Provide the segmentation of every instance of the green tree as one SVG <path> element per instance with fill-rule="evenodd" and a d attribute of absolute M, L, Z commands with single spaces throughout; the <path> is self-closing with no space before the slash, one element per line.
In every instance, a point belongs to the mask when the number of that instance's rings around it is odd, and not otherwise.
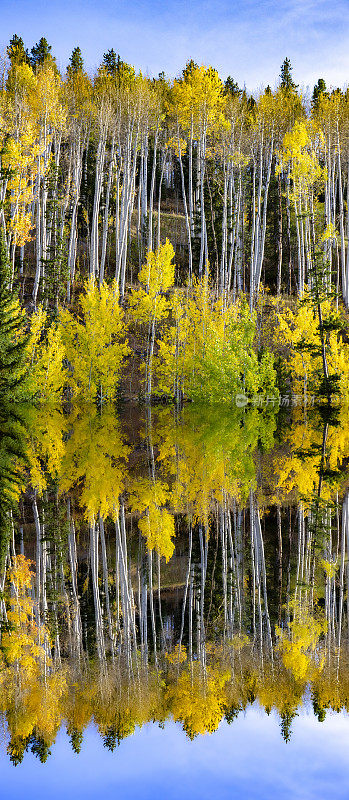
<path fill-rule="evenodd" d="M 31 752 L 39 759 L 41 763 L 46 763 L 47 759 L 51 755 L 51 751 L 42 736 L 37 737 L 33 734 L 30 738 L 30 742 Z"/>
<path fill-rule="evenodd" d="M 242 91 L 239 87 L 237 82 L 229 75 L 225 81 L 224 84 L 224 93 L 228 95 L 230 94 L 233 97 L 237 97 L 241 95 Z"/>
<path fill-rule="evenodd" d="M 7 54 L 10 60 L 12 66 L 30 62 L 29 61 L 28 51 L 25 48 L 24 43 L 22 38 L 14 34 L 11 38 L 9 44 L 7 48 Z"/>
<path fill-rule="evenodd" d="M 133 81 L 135 77 L 135 71 L 133 67 L 122 60 L 119 54 L 117 55 L 113 48 L 103 54 L 102 66 L 107 72 L 109 74 L 114 77 L 118 85 L 130 85 Z"/>
<path fill-rule="evenodd" d="M 295 91 L 299 87 L 294 82 L 292 76 L 292 68 L 290 60 L 286 58 L 281 66 L 280 79 L 280 87 L 286 91 L 286 92 L 290 92 Z"/>
<path fill-rule="evenodd" d="M 294 719 L 298 714 L 293 710 L 286 708 L 280 715 L 281 718 L 280 727 L 283 739 L 287 744 L 291 738 L 291 731 L 292 723 Z"/>
<path fill-rule="evenodd" d="M 120 61 L 120 56 L 116 54 L 115 50 L 111 47 L 103 56 L 102 65 L 106 70 L 109 74 L 115 76 L 117 72 L 118 64 Z"/>
<path fill-rule="evenodd" d="M 73 751 L 78 755 L 81 751 L 81 749 L 83 741 L 83 733 L 75 728 L 71 728 L 69 731 L 70 737 L 70 741 Z"/>
<path fill-rule="evenodd" d="M 9 289 L 10 279 L 10 272 L 6 248 L 3 235 L 0 235 L 0 306 L 1 310 L 0 319 L 0 390 L 2 397 L 11 395 L 12 400 L 17 399 L 23 390 L 25 365 L 25 350 L 27 343 L 27 338 L 23 316 L 18 301 Z"/>
<path fill-rule="evenodd" d="M 48 43 L 45 37 L 41 37 L 38 43 L 32 47 L 31 52 L 30 61 L 31 65 L 34 69 L 43 64 L 48 60 L 53 58 L 51 54 L 52 46 L 48 44 Z"/>
<path fill-rule="evenodd" d="M 69 60 L 69 62 L 67 70 L 69 77 L 83 71 L 84 63 L 80 47 L 75 47 L 73 50 Z"/>
<path fill-rule="evenodd" d="M 1 432 L 0 441 L 0 564 L 2 569 L 9 539 L 12 531 L 12 518 L 11 514 L 16 512 L 19 498 L 23 485 L 25 469 L 27 465 L 26 450 L 26 433 L 25 426 L 27 422 L 26 408 L 17 403 L 15 404 L 5 403 L 0 400 L 0 428 Z"/>
<path fill-rule="evenodd" d="M 184 80 L 187 80 L 190 75 L 198 69 L 198 64 L 192 59 L 190 59 L 186 64 L 185 68 L 182 71 L 182 76 Z"/>
<path fill-rule="evenodd" d="M 327 94 L 327 89 L 325 81 L 323 78 L 319 78 L 317 84 L 316 83 L 313 90 L 312 99 L 312 105 L 313 109 L 317 108 L 319 104 L 320 97 Z"/>

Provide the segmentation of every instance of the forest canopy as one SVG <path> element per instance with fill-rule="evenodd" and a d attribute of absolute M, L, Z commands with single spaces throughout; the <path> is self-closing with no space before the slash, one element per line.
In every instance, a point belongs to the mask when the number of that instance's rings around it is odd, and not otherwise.
<path fill-rule="evenodd" d="M 26 311 L 24 325 L 31 330 L 27 351 L 32 394 L 49 399 L 63 394 L 101 401 L 115 399 L 130 372 L 140 375 L 137 387 L 128 390 L 149 399 L 155 394 L 170 398 L 228 402 L 241 390 L 250 398 L 262 391 L 277 395 L 286 374 L 287 387 L 328 397 L 348 395 L 347 310 L 349 302 L 348 197 L 349 91 L 327 88 L 323 77 L 315 84 L 311 100 L 304 97 L 293 79 L 290 59 L 284 59 L 277 84 L 250 96 L 230 75 L 224 82 L 215 68 L 189 61 L 177 78 L 149 78 L 123 61 L 113 48 L 106 52 L 93 76 L 86 73 L 82 50 L 75 46 L 65 72 L 60 72 L 51 46 L 43 36 L 29 51 L 19 35 L 14 35 L 7 47 L 0 93 L 0 222 L 2 233 L 1 258 L 9 295 L 17 297 Z"/>

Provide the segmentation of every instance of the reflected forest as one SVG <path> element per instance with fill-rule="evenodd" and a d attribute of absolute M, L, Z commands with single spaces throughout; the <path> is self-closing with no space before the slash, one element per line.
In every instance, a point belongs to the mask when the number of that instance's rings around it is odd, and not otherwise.
<path fill-rule="evenodd" d="M 112 750 L 148 722 L 165 727 L 174 720 L 189 740 L 215 732 L 223 720 L 233 727 L 250 706 L 277 717 L 281 737 L 288 743 L 302 708 L 322 723 L 328 715 L 349 710 L 349 315 L 349 93 L 317 81 L 310 99 L 295 84 L 289 59 L 284 60 L 276 86 L 250 95 L 230 77 L 223 82 L 215 69 L 189 61 L 177 78 L 143 76 L 110 49 L 93 75 L 86 73 L 81 48 L 74 48 L 66 71 L 61 71 L 45 37 L 28 51 L 20 35 L 13 35 L 1 63 L 0 94 L 0 706 L 3 751 L 16 767 L 30 751 L 43 763 L 53 756 L 58 732 L 65 730 L 76 755 L 83 749 L 86 730 L 93 723 L 105 748 Z"/>

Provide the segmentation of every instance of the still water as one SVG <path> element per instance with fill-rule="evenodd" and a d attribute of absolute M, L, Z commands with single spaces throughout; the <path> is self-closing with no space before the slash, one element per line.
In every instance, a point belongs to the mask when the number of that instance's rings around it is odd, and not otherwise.
<path fill-rule="evenodd" d="M 349 411 L 341 408 L 330 419 L 313 410 L 281 418 L 252 409 L 235 412 L 187 407 L 180 412 L 160 407 L 143 413 L 132 407 L 99 413 L 94 409 L 7 409 L 0 449 L 1 548 L 1 710 L 2 723 L 1 784 L 11 798 L 72 797 L 242 797 L 340 798 L 348 795 L 349 693 L 348 631 L 349 505 L 347 465 L 349 454 Z"/>

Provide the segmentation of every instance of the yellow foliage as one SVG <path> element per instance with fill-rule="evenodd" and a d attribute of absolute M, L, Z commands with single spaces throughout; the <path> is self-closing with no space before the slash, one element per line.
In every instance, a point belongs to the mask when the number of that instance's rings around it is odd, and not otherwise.
<path fill-rule="evenodd" d="M 225 101 L 223 84 L 216 70 L 211 67 L 202 66 L 194 66 L 184 80 L 175 80 L 172 90 L 172 100 L 173 108 L 178 117 L 181 124 L 184 128 L 189 128 L 193 123 L 195 136 L 199 136 L 205 133 L 209 134 L 218 129 L 220 125 L 228 126 L 223 113 Z"/>
<path fill-rule="evenodd" d="M 214 301 L 207 276 L 200 280 L 194 280 L 193 287 L 185 293 L 178 289 L 171 298 L 171 324 L 163 331 L 158 343 L 158 353 L 153 361 L 157 393 L 175 395 L 179 389 L 187 398 L 214 403 L 233 403 L 238 392 L 253 396 L 262 390 L 277 397 L 278 393 L 275 385 L 276 375 L 273 366 L 273 356 L 269 353 L 264 353 L 259 360 L 254 348 L 256 325 L 256 314 L 251 314 L 244 299 L 224 307 L 222 297 Z"/>
<path fill-rule="evenodd" d="M 323 440 L 323 427 L 317 423 L 317 419 L 304 419 L 304 412 L 294 416 L 293 423 L 284 441 L 284 446 L 281 452 L 277 452 L 270 462 L 271 481 L 275 489 L 275 502 L 282 502 L 293 492 L 297 493 L 295 498 L 303 500 L 305 508 L 309 506 L 318 492 Z M 335 497 L 343 479 L 339 473 L 335 480 L 336 471 L 342 466 L 344 460 L 349 456 L 349 411 L 348 406 L 343 406 L 339 411 L 338 424 L 335 428 L 330 427 L 327 435 L 324 467 L 332 472 L 333 476 L 331 481 L 322 481 L 321 494 L 322 500 L 328 502 Z"/>
<path fill-rule="evenodd" d="M 181 673 L 176 682 L 168 687 L 167 694 L 174 720 L 181 722 L 187 734 L 191 739 L 200 734 L 211 733 L 216 730 L 223 716 L 225 707 L 227 703 L 226 685 L 230 677 L 229 672 L 217 669 L 211 666 L 207 667 L 204 675 L 201 665 L 196 662 Z"/>
<path fill-rule="evenodd" d="M 119 384 L 122 368 L 129 351 L 125 338 L 126 332 L 123 312 L 119 303 L 119 294 L 116 282 L 109 286 L 103 283 L 100 288 L 92 278 L 85 286 L 85 292 L 80 299 L 81 309 L 80 319 L 67 309 L 60 309 L 59 330 L 71 368 L 69 383 L 74 395 L 86 401 L 92 401 L 98 397 L 100 401 L 113 400 Z"/>
<path fill-rule="evenodd" d="M 292 386 L 294 393 L 306 399 L 312 394 L 316 396 L 323 377 L 323 367 L 318 316 L 313 307 L 310 289 L 306 288 L 301 299 L 291 308 L 285 301 L 268 299 L 268 304 L 273 308 L 266 326 L 270 329 L 269 338 L 269 345 L 280 353 L 287 365 L 292 381 Z M 323 325 L 330 327 L 326 332 L 326 351 L 329 375 L 338 377 L 338 391 L 342 402 L 346 402 L 349 397 L 349 345 L 344 341 L 340 329 L 345 324 L 340 311 L 338 312 L 333 302 L 329 299 L 322 301 L 321 306 Z"/>
<path fill-rule="evenodd" d="M 44 144 L 36 142 L 37 132 L 35 127 L 30 120 L 22 121 L 19 137 L 15 138 L 10 137 L 6 143 L 2 157 L 2 168 L 9 171 L 11 176 L 7 184 L 7 191 L 11 197 L 13 210 L 10 221 L 10 229 L 15 234 L 17 246 L 22 246 L 31 239 L 32 220 L 30 205 L 34 198 L 35 177 L 39 168 L 40 175 L 44 174 L 44 166 L 40 161 L 40 157 L 44 151 Z M 38 169 L 38 159 L 41 164 Z"/>
<path fill-rule="evenodd" d="M 170 559 L 174 550 L 174 541 L 175 532 L 173 515 L 165 508 L 165 504 L 169 501 L 170 496 L 168 488 L 165 484 L 159 481 L 155 481 L 139 478 L 132 483 L 129 499 L 130 506 L 133 513 L 137 513 L 141 515 L 138 525 L 147 542 L 147 546 L 150 551 L 155 550 L 161 557 L 165 557 L 166 561 Z"/>
<path fill-rule="evenodd" d="M 142 286 L 136 290 L 132 290 L 129 301 L 130 310 L 132 315 L 137 322 L 145 323 L 152 320 L 157 321 L 166 318 L 170 306 L 164 295 L 173 284 L 175 267 L 173 263 L 174 250 L 172 245 L 167 238 L 165 244 L 160 246 L 157 250 L 148 252 L 146 262 L 142 267 L 137 278 Z"/>
<path fill-rule="evenodd" d="M 323 567 L 324 571 L 328 578 L 334 578 L 336 573 L 337 567 L 338 566 L 336 561 L 334 561 L 326 559 L 322 559 L 321 562 L 321 566 Z"/>
<path fill-rule="evenodd" d="M 65 349 L 60 331 L 55 322 L 47 326 L 47 312 L 41 307 L 31 316 L 30 333 L 27 350 L 27 356 L 29 364 L 29 381 L 32 394 L 40 400 L 54 404 L 61 399 L 67 376 L 67 372 L 63 365 L 65 354 Z"/>
<path fill-rule="evenodd" d="M 59 486 L 61 492 L 67 492 L 77 484 L 81 490 L 80 502 L 85 510 L 85 517 L 92 523 L 99 515 L 103 518 L 110 516 L 115 518 L 119 510 L 119 498 L 124 486 L 126 468 L 125 464 L 129 451 L 123 439 L 119 421 L 112 410 L 107 406 L 100 415 L 94 405 L 82 407 L 79 413 L 74 411 L 67 424 L 73 428 L 72 434 L 66 444 L 59 475 Z"/>
<path fill-rule="evenodd" d="M 200 406 L 185 406 L 179 421 L 175 420 L 169 408 L 156 411 L 152 428 L 152 441 L 158 452 L 158 465 L 171 486 L 171 506 L 178 512 L 186 514 L 196 522 L 201 522 L 207 532 L 210 516 L 217 503 L 224 503 L 226 499 L 244 501 L 256 486 L 254 455 L 259 439 L 267 450 L 272 445 L 275 420 L 272 415 L 265 418 L 255 409 L 248 410 L 242 417 L 233 409 L 222 414 L 221 407 L 205 409 Z"/>
<path fill-rule="evenodd" d="M 27 559 L 23 555 L 19 555 L 14 559 L 14 564 L 9 573 L 10 592 L 8 602 L 7 618 L 10 625 L 9 629 L 3 632 L 1 645 L 7 665 L 16 664 L 24 676 L 39 672 L 44 663 L 50 664 L 50 658 L 47 654 L 47 648 L 49 641 L 49 633 L 44 625 L 38 625 L 34 620 L 34 603 L 30 592 L 33 576 Z"/>
<path fill-rule="evenodd" d="M 326 178 L 326 169 L 322 168 L 319 162 L 318 156 L 311 138 L 311 125 L 307 121 L 301 120 L 296 120 L 292 130 L 286 133 L 283 140 L 283 147 L 280 157 L 280 162 L 285 168 L 289 163 L 291 167 L 290 177 L 293 183 L 293 189 L 290 195 L 295 201 L 307 199 L 310 188 L 317 184 L 322 185 Z"/>
<path fill-rule="evenodd" d="M 29 464 L 31 485 L 40 496 L 47 487 L 47 477 L 56 482 L 60 474 L 62 461 L 65 451 L 64 437 L 69 427 L 69 422 L 63 413 L 62 408 L 50 405 L 41 405 L 28 419 L 27 457 Z"/>
<path fill-rule="evenodd" d="M 303 681 L 313 676 L 316 670 L 321 668 L 321 663 L 315 661 L 316 651 L 321 635 L 327 631 L 327 624 L 324 618 L 319 616 L 314 616 L 306 606 L 302 607 L 299 602 L 294 601 L 288 605 L 292 614 L 292 619 L 288 625 L 288 630 L 283 630 L 279 627 L 276 628 L 276 632 L 279 639 L 278 648 L 280 650 L 282 659 L 284 666 L 292 672 L 296 680 Z"/>
<path fill-rule="evenodd" d="M 182 645 L 177 644 L 172 652 L 166 652 L 165 657 L 169 664 L 174 665 L 180 664 L 185 662 L 187 658 L 187 653 L 186 648 Z"/>

